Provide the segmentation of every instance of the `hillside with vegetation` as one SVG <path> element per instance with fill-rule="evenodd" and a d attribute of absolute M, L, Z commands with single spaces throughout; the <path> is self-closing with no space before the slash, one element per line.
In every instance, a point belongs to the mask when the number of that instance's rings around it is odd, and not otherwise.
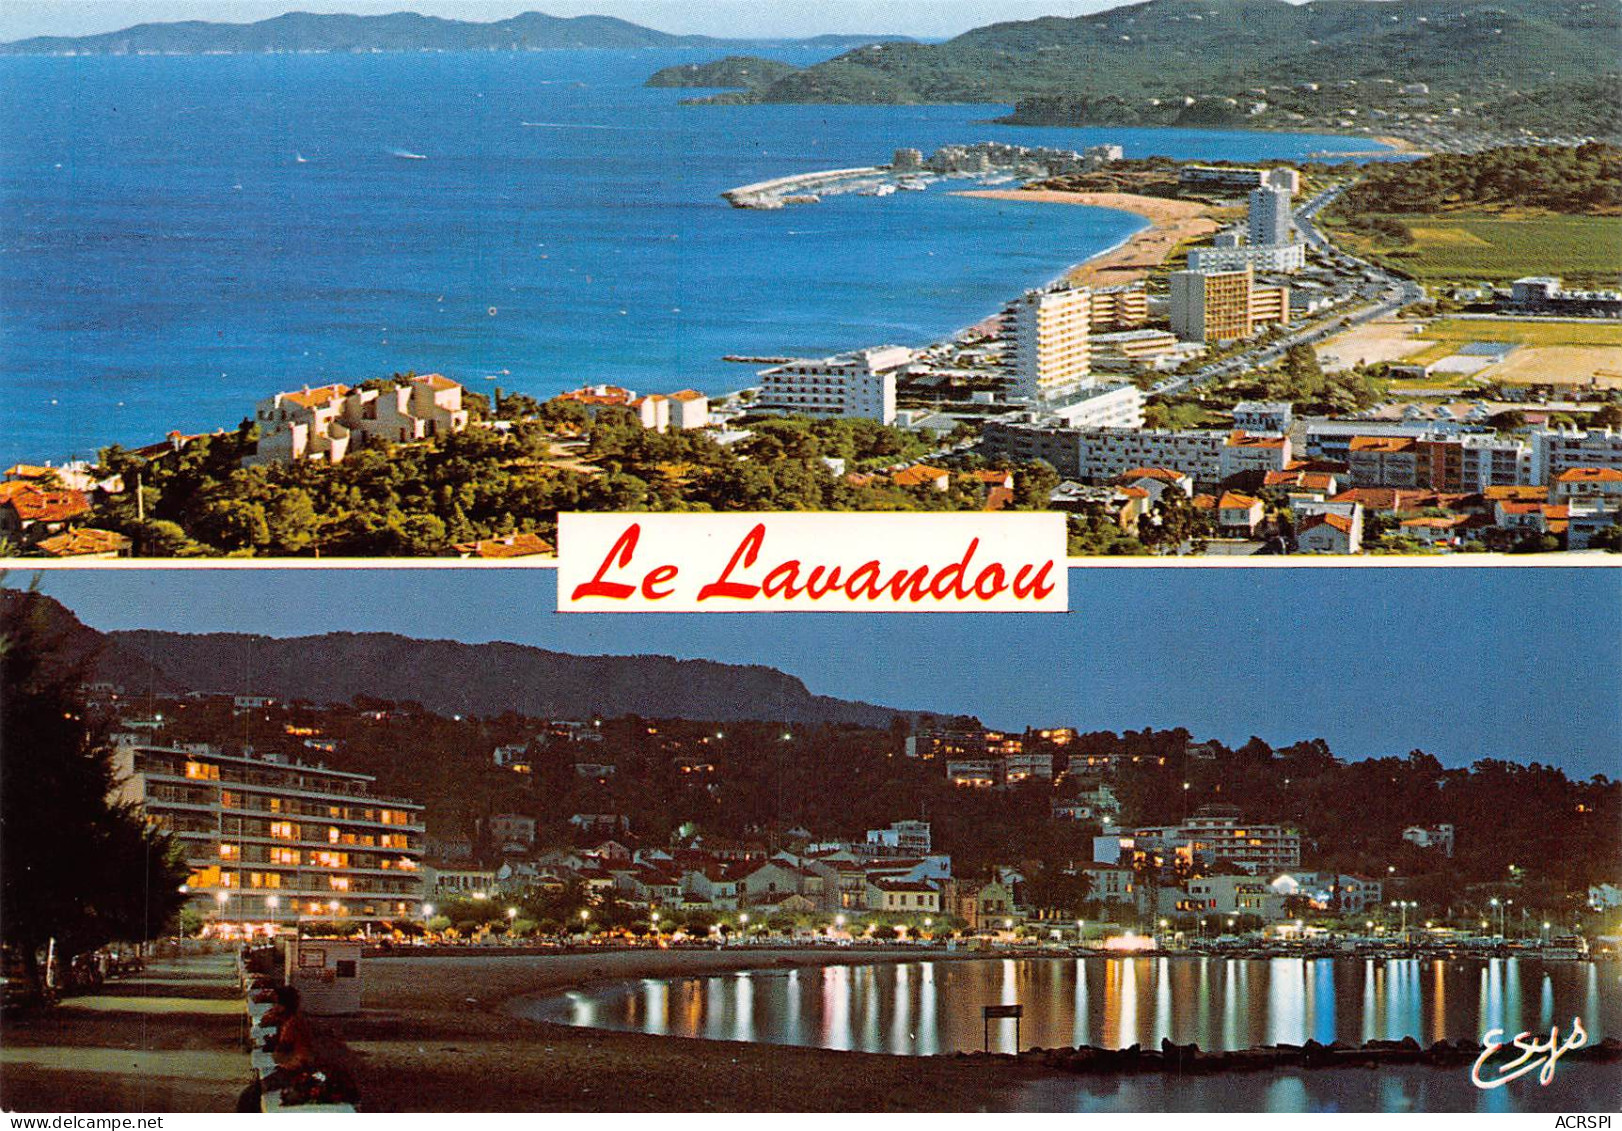
<path fill-rule="evenodd" d="M 558 17 L 532 11 L 495 21 L 458 20 L 403 11 L 376 15 L 294 12 L 247 24 L 196 20 L 142 24 L 107 33 L 79 37 L 41 36 L 0 44 L 0 55 L 88 55 L 334 52 L 503 51 L 711 47 L 742 42 L 790 42 L 817 48 L 852 47 L 884 37 L 864 35 L 824 35 L 802 40 L 734 40 L 701 35 L 674 35 L 609 16 L 589 15 Z"/>
<path fill-rule="evenodd" d="M 723 446 L 709 432 L 649 431 L 627 409 L 603 408 L 591 420 L 578 404 L 557 400 L 544 405 L 514 393 L 502 398 L 498 418 L 425 442 L 371 445 L 336 464 L 310 460 L 243 468 L 240 462 L 256 450 L 258 430 L 248 421 L 239 430 L 195 438 L 181 450 L 146 458 L 117 447 L 103 450 L 99 465 L 127 485 L 142 486 L 97 501 L 88 524 L 127 534 L 141 556 L 292 555 L 351 556 L 437 556 L 471 541 L 531 533 L 552 540 L 559 511 L 978 510 L 987 504 L 987 485 L 955 477 L 950 491 L 896 485 L 883 473 L 852 480 L 835 472 L 827 461 L 843 460 L 849 472 L 877 471 L 926 456 L 933 445 L 919 435 L 864 419 L 744 418 L 749 438 Z M 1052 482 L 1025 469 L 1016 471 L 1014 506 L 1043 506 Z M 487 411 L 485 399 L 469 393 L 467 403 Z"/>
<path fill-rule="evenodd" d="M 671 66 L 657 71 L 644 84 L 649 87 L 687 88 L 760 89 L 800 70 L 797 66 L 782 61 L 754 56 L 730 55 L 724 58 L 706 63 L 690 63 Z"/>
<path fill-rule="evenodd" d="M 1326 221 L 1352 248 L 1377 257 L 1392 268 L 1429 282 L 1480 281 L 1500 283 L 1531 274 L 1554 274 L 1578 284 L 1611 286 L 1622 267 L 1622 147 L 1592 143 L 1577 147 L 1503 147 L 1469 155 L 1438 154 L 1400 165 L 1371 165 L 1326 214 Z"/>
<path fill-rule="evenodd" d="M 1299 5 L 1277 0 L 1149 0 L 1085 16 L 998 23 L 975 29 L 941 44 L 872 44 L 789 75 L 756 92 L 718 96 L 717 101 L 896 103 L 1007 102 L 1020 104 L 1013 120 L 1037 124 L 1184 125 L 1278 124 L 1292 116 L 1311 118 L 1401 98 L 1404 84 L 1428 83 L 1427 99 L 1445 96 L 1465 100 L 1461 110 L 1508 106 L 1517 96 L 1539 102 L 1547 125 L 1586 134 L 1585 115 L 1598 116 L 1600 90 L 1570 85 L 1616 73 L 1622 53 L 1622 13 L 1614 0 L 1532 0 L 1508 6 L 1488 0 L 1317 0 Z"/>
<path fill-rule="evenodd" d="M 1437 154 L 1403 164 L 1371 165 L 1341 199 L 1336 214 L 1355 215 L 1375 213 L 1439 213 L 1459 211 L 1485 211 L 1546 212 L 1579 215 L 1622 215 L 1622 148 L 1598 143 L 1575 147 L 1503 147 L 1469 155 Z"/>

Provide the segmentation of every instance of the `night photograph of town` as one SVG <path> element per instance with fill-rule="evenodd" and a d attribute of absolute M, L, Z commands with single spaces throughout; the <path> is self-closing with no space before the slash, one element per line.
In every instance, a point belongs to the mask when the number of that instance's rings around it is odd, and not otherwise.
<path fill-rule="evenodd" d="M 4 595 L 5 1106 L 18 1110 L 233 1110 L 252 1071 L 263 1077 L 254 1102 L 361 1111 L 498 1110 L 1507 1111 L 1602 1109 L 1616 1096 L 1622 995 L 1617 696 L 1599 673 L 1617 670 L 1622 637 L 1591 631 L 1618 598 L 1608 570 L 1182 571 L 1145 592 L 1140 570 L 1073 572 L 1070 615 L 575 616 L 555 614 L 550 571 L 97 570 L 8 576 Z M 1561 1033 L 1552 1080 L 1494 1082 L 1493 1033 Z M 793 1083 L 816 1073 L 840 1082 L 809 1093 Z M 1331 606 L 1367 609 L 1369 617 L 1310 616 Z"/>

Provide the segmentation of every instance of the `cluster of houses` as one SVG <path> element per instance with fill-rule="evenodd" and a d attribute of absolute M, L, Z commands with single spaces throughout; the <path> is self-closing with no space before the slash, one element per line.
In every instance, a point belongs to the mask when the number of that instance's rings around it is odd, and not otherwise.
<path fill-rule="evenodd" d="M 1303 456 L 1296 458 L 1286 431 L 1061 429 L 1001 421 L 987 427 L 999 454 L 1048 460 L 1070 477 L 1051 493 L 1050 507 L 1070 513 L 1104 515 L 1133 536 L 1167 489 L 1182 491 L 1196 510 L 1209 516 L 1217 537 L 1242 541 L 1289 534 L 1298 553 L 1355 554 L 1363 551 L 1367 528 L 1376 517 L 1384 529 L 1429 548 L 1448 550 L 1491 538 L 1489 532 L 1556 536 L 1568 550 L 1588 549 L 1596 535 L 1622 523 L 1622 434 L 1606 429 L 1537 431 L 1529 442 L 1488 433 L 1432 431 L 1435 421 L 1421 425 L 1350 421 L 1307 425 Z M 1290 405 L 1260 403 L 1239 405 L 1234 415 L 1253 427 L 1290 428 Z"/>
<path fill-rule="evenodd" d="M 467 848 L 466 842 L 430 842 L 442 855 L 422 868 L 426 900 L 502 899 L 581 886 L 595 903 L 610 900 L 664 914 L 706 913 L 764 924 L 769 917 L 822 917 L 845 923 L 889 921 L 960 926 L 972 931 L 998 930 L 1047 917 L 1053 912 L 1028 902 L 1025 876 L 1015 867 L 995 867 L 989 876 L 971 880 L 953 876 L 951 856 L 932 850 L 929 822 L 907 819 L 867 832 L 865 840 L 818 840 L 803 827 L 780 834 L 782 846 L 697 835 L 672 847 L 634 847 L 625 817 L 577 813 L 570 825 L 593 842 L 587 847 L 537 849 L 535 819 L 515 813 L 489 817 L 486 831 L 501 843 L 506 859 L 494 867 L 474 867 L 443 856 Z M 1243 821 L 1237 810 L 1210 807 L 1174 826 L 1107 830 L 1095 839 L 1092 861 L 1070 861 L 1062 870 L 1086 880 L 1087 902 L 1119 922 L 1173 915 L 1245 916 L 1272 923 L 1311 910 L 1353 915 L 1371 912 L 1383 902 L 1381 879 L 1300 868 L 1300 832 L 1289 827 Z M 1070 803 L 1104 814 L 1118 812 L 1118 804 L 1105 786 L 1096 798 Z"/>
<path fill-rule="evenodd" d="M 14 553 L 26 552 L 48 557 L 92 559 L 127 556 L 131 540 L 121 533 L 84 526 L 91 513 L 93 495 L 104 488 L 86 465 L 40 466 L 17 464 L 6 470 L 0 486 L 0 540 Z"/>
<path fill-rule="evenodd" d="M 591 896 L 664 911 L 784 915 L 880 913 L 897 916 L 929 917 L 952 913 L 955 892 L 950 856 L 932 851 L 929 822 L 904 820 L 870 831 L 862 841 L 817 841 L 807 829 L 791 829 L 781 835 L 786 846 L 772 851 L 764 841 L 740 841 L 696 835 L 677 847 L 632 847 L 628 820 L 612 814 L 575 814 L 569 824 L 586 841 L 604 835 L 589 847 L 536 850 L 536 819 L 518 814 L 498 814 L 486 821 L 488 834 L 500 845 L 505 861 L 494 868 L 458 868 L 452 858 L 470 850 L 467 842 L 437 841 L 442 861 L 423 870 L 428 892 L 438 898 L 495 898 L 582 884 Z"/>
<path fill-rule="evenodd" d="M 553 399 L 583 406 L 593 417 L 600 408 L 623 408 L 634 414 L 644 428 L 664 433 L 671 429 L 682 431 L 704 429 L 713 424 L 709 398 L 704 394 L 690 388 L 669 394 L 656 393 L 640 395 L 629 389 L 607 384 L 597 384 L 562 393 Z"/>
<path fill-rule="evenodd" d="M 307 459 L 335 463 L 341 462 L 350 452 L 378 442 L 406 443 L 461 431 L 469 424 L 469 411 L 462 406 L 463 385 L 439 374 L 413 375 L 393 382 L 367 383 L 354 387 L 338 384 L 278 393 L 257 403 L 254 418 L 259 430 L 256 453 L 243 459 L 244 466 L 293 462 Z"/>

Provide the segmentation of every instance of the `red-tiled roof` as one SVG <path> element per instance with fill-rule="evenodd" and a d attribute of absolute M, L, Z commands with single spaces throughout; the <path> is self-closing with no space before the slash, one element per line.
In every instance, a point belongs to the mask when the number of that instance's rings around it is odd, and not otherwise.
<path fill-rule="evenodd" d="M 1561 472 L 1557 478 L 1558 482 L 1567 483 L 1590 482 L 1601 482 L 1622 483 L 1622 469 L 1606 467 L 1573 467 Z"/>
<path fill-rule="evenodd" d="M 1352 531 L 1352 519 L 1348 516 L 1332 513 L 1312 516 L 1302 527 L 1302 533 L 1321 525 L 1327 525 L 1349 536 Z"/>
<path fill-rule="evenodd" d="M 891 479 L 898 486 L 911 486 L 934 485 L 944 478 L 949 478 L 949 472 L 924 465 L 916 465 L 892 474 Z"/>
<path fill-rule="evenodd" d="M 69 530 L 38 542 L 38 549 L 50 556 L 62 558 L 70 557 L 99 556 L 124 553 L 131 547 L 130 539 L 123 534 L 91 528 L 82 528 Z"/>
<path fill-rule="evenodd" d="M 1180 482 L 1188 477 L 1185 474 L 1176 470 L 1162 467 L 1138 467 L 1127 471 L 1119 477 L 1118 482 L 1127 483 L 1138 479 L 1149 478 L 1173 483 Z"/>
<path fill-rule="evenodd" d="M 534 556 L 547 556 L 554 553 L 554 546 L 538 535 L 531 533 L 516 533 L 504 537 L 457 544 L 455 548 L 461 556 L 488 559 L 501 559 Z"/>
<path fill-rule="evenodd" d="M 1015 492 L 1010 488 L 998 485 L 989 488 L 984 510 L 989 511 L 1000 511 L 1015 501 Z"/>
<path fill-rule="evenodd" d="M 1221 509 L 1250 509 L 1257 505 L 1259 501 L 1253 497 L 1229 490 L 1222 495 L 1217 505 Z"/>
<path fill-rule="evenodd" d="M 20 522 L 60 522 L 85 514 L 91 509 L 88 500 L 82 492 L 65 489 L 45 489 L 25 479 L 0 484 L 0 505 L 12 506 Z"/>
<path fill-rule="evenodd" d="M 281 394 L 281 400 L 306 408 L 314 409 L 325 405 L 346 395 L 348 388 L 340 383 L 314 388 L 307 388 L 300 391 Z"/>
<path fill-rule="evenodd" d="M 1399 453 L 1413 450 L 1416 442 L 1412 438 L 1404 437 L 1356 436 L 1349 441 L 1348 450 L 1354 452 Z"/>
<path fill-rule="evenodd" d="M 1281 436 L 1255 435 L 1239 431 L 1232 432 L 1227 441 L 1227 446 L 1272 449 L 1282 449 L 1287 439 Z"/>

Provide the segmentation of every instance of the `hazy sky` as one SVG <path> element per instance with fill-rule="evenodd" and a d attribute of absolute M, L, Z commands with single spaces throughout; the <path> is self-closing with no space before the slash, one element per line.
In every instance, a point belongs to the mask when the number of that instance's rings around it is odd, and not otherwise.
<path fill-rule="evenodd" d="M 505 640 L 577 653 L 656 654 L 770 665 L 796 675 L 817 693 L 931 711 L 973 713 L 996 726 L 1061 725 L 1113 730 L 1179 726 L 1236 746 L 1254 733 L 1277 745 L 1322 736 L 1341 755 L 1401 754 L 1418 747 L 1456 765 L 1484 755 L 1555 763 L 1580 776 L 1622 771 L 1622 631 L 1622 571 L 1612 569 L 1074 570 L 1067 615 L 627 615 L 557 614 L 551 570 L 357 570 L 55 571 L 42 585 L 93 627 L 252 632 L 281 636 L 373 630 L 474 642 Z"/>
<path fill-rule="evenodd" d="M 1070 16 L 1117 6 L 1116 0 L 890 0 L 882 5 L 871 0 L 304 0 L 294 3 L 272 0 L 0 0 L 0 41 L 36 35 L 82 35 L 118 30 L 136 23 L 197 19 L 248 23 L 292 10 L 373 14 L 409 10 L 426 14 L 480 21 L 502 19 L 526 11 L 542 11 L 552 15 L 606 14 L 672 33 L 743 37 L 807 36 L 828 32 L 907 34 L 922 37 L 946 37 L 985 23 L 1050 15 Z"/>

